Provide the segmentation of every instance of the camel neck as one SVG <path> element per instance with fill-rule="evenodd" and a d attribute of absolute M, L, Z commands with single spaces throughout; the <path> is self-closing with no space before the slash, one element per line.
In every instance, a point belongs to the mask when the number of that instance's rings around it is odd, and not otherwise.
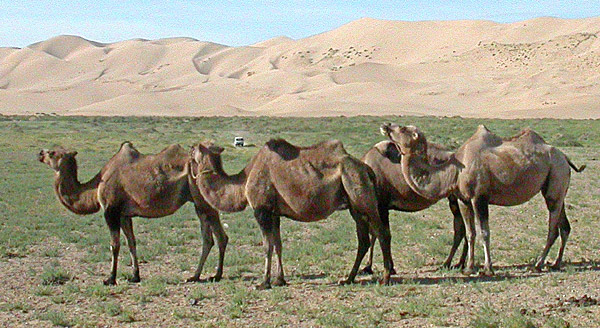
<path fill-rule="evenodd" d="M 402 168 L 402 172 L 409 186 L 418 194 L 428 199 L 436 201 L 446 197 L 455 190 L 459 171 L 459 167 L 454 156 L 450 156 L 447 160 L 438 165 L 432 165 L 428 159 L 427 155 L 423 153 L 407 153 L 402 158 L 401 162 Z"/>
<path fill-rule="evenodd" d="M 223 212 L 238 212 L 244 210 L 248 203 L 245 194 L 245 186 L 248 174 L 248 166 L 235 175 L 229 175 L 220 167 L 215 170 L 207 170 L 199 173 L 197 183 L 202 195 L 211 206 Z"/>
<path fill-rule="evenodd" d="M 77 178 L 77 165 L 74 159 L 61 166 L 57 173 L 54 186 L 56 195 L 58 196 L 59 200 L 66 208 L 75 213 L 82 215 L 95 213 L 99 211 L 100 205 L 97 199 L 97 189 L 101 178 L 99 173 L 89 181 L 83 184 L 80 183 Z"/>

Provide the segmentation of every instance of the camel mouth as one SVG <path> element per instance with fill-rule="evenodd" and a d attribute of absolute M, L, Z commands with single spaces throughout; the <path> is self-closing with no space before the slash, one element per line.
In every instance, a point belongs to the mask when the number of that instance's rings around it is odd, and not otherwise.
<path fill-rule="evenodd" d="M 43 163 L 44 161 L 45 156 L 46 152 L 45 150 L 41 150 L 38 155 L 37 157 L 38 161 Z"/>
<path fill-rule="evenodd" d="M 385 123 L 380 126 L 380 132 L 382 135 L 387 137 L 390 138 L 391 128 L 391 123 Z"/>

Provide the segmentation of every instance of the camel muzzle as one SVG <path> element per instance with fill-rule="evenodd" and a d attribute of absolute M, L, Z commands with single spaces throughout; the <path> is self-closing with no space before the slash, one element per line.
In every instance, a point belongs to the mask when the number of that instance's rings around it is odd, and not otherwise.
<path fill-rule="evenodd" d="M 385 123 L 380 126 L 380 133 L 385 136 L 388 137 L 391 132 L 391 123 Z"/>
<path fill-rule="evenodd" d="M 43 162 L 44 160 L 45 155 L 47 152 L 47 150 L 41 150 L 38 155 L 38 161 Z"/>

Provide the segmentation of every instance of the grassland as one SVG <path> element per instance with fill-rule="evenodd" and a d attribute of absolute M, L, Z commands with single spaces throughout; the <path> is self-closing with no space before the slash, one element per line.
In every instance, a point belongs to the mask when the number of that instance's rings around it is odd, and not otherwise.
<path fill-rule="evenodd" d="M 0 326 L 67 326 L 90 327 L 116 326 L 209 327 L 250 327 L 457 326 L 490 327 L 588 327 L 600 325 L 600 308 L 593 302 L 600 297 L 600 234 L 600 182 L 599 173 L 600 121 L 530 120 L 483 120 L 456 118 L 371 117 L 299 119 L 293 118 L 120 118 L 0 117 L 0 248 Z M 350 153 L 358 157 L 382 138 L 378 133 L 379 124 L 386 121 L 418 125 L 432 141 L 456 148 L 482 123 L 501 136 L 509 136 L 528 126 L 536 130 L 550 143 L 560 147 L 575 163 L 589 166 L 583 174 L 573 174 L 566 210 L 573 228 L 565 256 L 566 266 L 562 271 L 537 274 L 526 270 L 544 246 L 547 229 L 547 214 L 541 195 L 524 205 L 508 208 L 491 207 L 492 256 L 495 262 L 496 278 L 464 277 L 456 270 L 438 270 L 451 243 L 451 215 L 444 201 L 425 211 L 411 214 L 391 212 L 392 248 L 398 274 L 393 286 L 378 286 L 369 275 L 360 277 L 360 284 L 341 287 L 334 283 L 347 274 L 355 254 L 356 242 L 353 222 L 347 212 L 338 212 L 323 222 L 304 224 L 283 219 L 284 264 L 290 286 L 257 292 L 252 287 L 259 281 L 264 267 L 260 233 L 250 211 L 222 215 L 230 241 L 225 263 L 225 279 L 218 283 L 194 284 L 183 282 L 194 271 L 201 248 L 198 222 L 189 204 L 170 217 L 149 220 L 138 218 L 134 220 L 141 266 L 142 284 L 130 284 L 124 279 L 131 274 L 126 246 L 121 251 L 119 286 L 107 288 L 100 283 L 109 273 L 109 234 L 101 215 L 75 216 L 62 207 L 52 192 L 53 173 L 35 159 L 40 149 L 59 145 L 78 151 L 80 181 L 88 181 L 126 139 L 144 153 L 157 152 L 170 143 L 190 144 L 207 138 L 227 147 L 223 155 L 226 170 L 234 174 L 257 152 L 257 147 L 236 148 L 229 146 L 235 136 L 245 136 L 247 142 L 259 146 L 272 137 L 282 137 L 303 146 L 328 138 L 340 139 Z M 217 262 L 215 248 L 204 271 L 211 275 Z M 381 258 L 378 252 L 375 265 L 381 274 Z M 476 258 L 482 259 L 480 246 Z"/>

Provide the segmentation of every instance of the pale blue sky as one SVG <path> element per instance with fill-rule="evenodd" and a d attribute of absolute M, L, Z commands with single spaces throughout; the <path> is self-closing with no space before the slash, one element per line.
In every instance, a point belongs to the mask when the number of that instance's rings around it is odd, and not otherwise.
<path fill-rule="evenodd" d="M 600 15 L 600 1 L 567 1 L 549 0 L 509 1 L 505 0 L 485 1 L 468 0 L 458 1 L 348 1 L 336 0 L 302 1 L 298 0 L 280 1 L 223 1 L 219 0 L 203 1 L 182 0 L 160 1 L 156 0 L 114 1 L 71 1 L 49 0 L 24 1 L 19 0 L 0 0 L 0 46 L 23 46 L 61 34 L 75 34 L 98 42 L 112 42 L 135 38 L 153 39 L 167 37 L 183 36 L 235 46 L 251 44 L 277 36 L 283 35 L 298 39 L 333 29 L 361 17 L 371 17 L 381 19 L 414 21 L 431 20 L 483 19 L 501 22 L 511 22 L 544 16 L 567 18 L 582 18 Z"/>

